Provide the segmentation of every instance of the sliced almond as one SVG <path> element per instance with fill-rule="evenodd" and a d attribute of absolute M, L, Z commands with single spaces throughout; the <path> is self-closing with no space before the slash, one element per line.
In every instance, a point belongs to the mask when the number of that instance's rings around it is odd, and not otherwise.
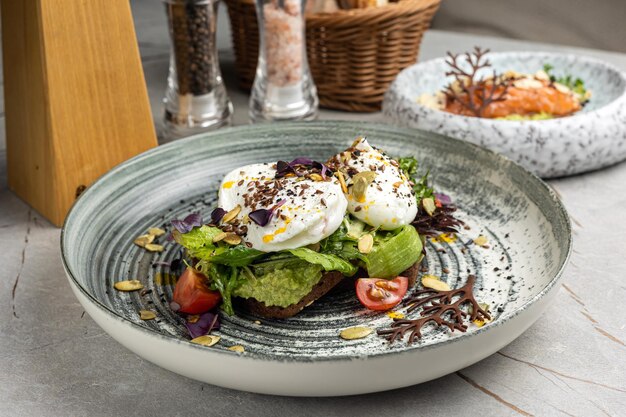
<path fill-rule="evenodd" d="M 218 234 L 212 239 L 213 244 L 223 240 L 227 235 L 227 233 L 226 232 L 222 232 Z"/>
<path fill-rule="evenodd" d="M 128 292 L 135 291 L 143 289 L 143 287 L 142 283 L 138 280 L 127 280 L 123 281 L 119 281 L 115 283 L 114 284 L 114 288 L 119 291 Z"/>
<path fill-rule="evenodd" d="M 353 179 L 352 194 L 358 202 L 364 202 L 365 200 L 367 189 L 371 181 L 368 181 L 366 177 L 357 177 L 359 178 L 354 177 Z"/>
<path fill-rule="evenodd" d="M 352 327 L 344 329 L 340 333 L 340 337 L 346 340 L 349 340 L 365 338 L 373 332 L 372 328 L 360 326 Z"/>
<path fill-rule="evenodd" d="M 421 201 L 424 209 L 429 216 L 433 215 L 436 209 L 435 201 L 431 198 L 425 198 Z"/>
<path fill-rule="evenodd" d="M 163 252 L 164 250 L 164 246 L 157 244 L 150 243 L 145 245 L 145 249 L 151 252 Z"/>
<path fill-rule="evenodd" d="M 358 136 L 353 142 L 351 146 L 351 147 L 355 147 L 359 145 L 365 138 L 362 136 Z"/>
<path fill-rule="evenodd" d="M 231 245 L 236 245 L 240 244 L 242 240 L 241 237 L 236 234 L 232 232 L 229 232 L 225 234 L 227 235 L 223 238 L 223 241 Z"/>
<path fill-rule="evenodd" d="M 337 177 L 341 187 L 343 193 L 347 194 L 348 192 L 347 186 L 345 180 L 343 173 L 339 171 L 338 170 L 335 174 L 336 178 Z"/>
<path fill-rule="evenodd" d="M 153 236 L 158 237 L 164 234 L 165 234 L 165 230 L 162 229 L 157 227 L 153 227 L 148 229 L 148 234 Z"/>
<path fill-rule="evenodd" d="M 242 353 L 246 350 L 245 349 L 243 346 L 239 345 L 235 345 L 230 347 L 229 346 L 228 350 L 240 353 Z"/>
<path fill-rule="evenodd" d="M 152 311 L 148 310 L 140 310 L 140 319 L 143 320 L 147 321 L 148 320 L 152 320 L 156 318 L 156 314 Z"/>
<path fill-rule="evenodd" d="M 229 223 L 235 219 L 240 212 L 241 211 L 241 207 L 242 206 L 238 205 L 237 206 L 225 214 L 222 219 L 222 222 L 227 223 Z"/>
<path fill-rule="evenodd" d="M 137 245 L 144 248 L 147 244 L 151 244 L 154 240 L 156 236 L 149 234 L 145 234 L 147 235 L 142 235 L 136 238 L 133 242 Z"/>
<path fill-rule="evenodd" d="M 392 186 L 397 189 L 398 188 L 402 185 L 402 181 L 398 181 L 394 183 L 393 182 Z"/>
<path fill-rule="evenodd" d="M 358 173 L 353 176 L 353 181 L 355 181 L 359 179 L 359 178 L 363 178 L 368 184 L 374 181 L 378 174 L 376 172 L 372 171 L 363 171 Z"/>
<path fill-rule="evenodd" d="M 374 241 L 373 237 L 372 235 L 368 233 L 360 237 L 358 241 L 358 249 L 360 253 L 366 254 L 370 253 L 373 247 Z"/>
<path fill-rule="evenodd" d="M 432 289 L 439 291 L 450 291 L 451 289 L 449 285 L 445 282 L 440 280 L 437 276 L 427 274 L 422 276 L 421 282 L 424 287 Z"/>
<path fill-rule="evenodd" d="M 473 240 L 476 245 L 483 246 L 487 244 L 488 240 L 486 236 L 482 235 L 479 236 Z"/>
<path fill-rule="evenodd" d="M 218 343 L 221 338 L 219 336 L 209 335 L 204 335 L 195 338 L 191 340 L 191 343 L 193 343 L 209 347 L 214 345 Z"/>
<path fill-rule="evenodd" d="M 310 179 L 311 179 L 315 181 L 323 181 L 323 177 L 321 175 L 314 173 L 309 175 Z"/>

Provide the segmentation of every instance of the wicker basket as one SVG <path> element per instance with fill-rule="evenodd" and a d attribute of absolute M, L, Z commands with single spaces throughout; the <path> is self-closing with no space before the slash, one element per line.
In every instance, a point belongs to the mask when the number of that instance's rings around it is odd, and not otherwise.
<path fill-rule="evenodd" d="M 422 35 L 429 26 L 441 0 L 400 0 L 381 7 L 361 9 L 341 10 L 334 13 L 306 15 L 306 37 L 308 61 L 318 92 L 321 106 L 340 110 L 370 112 L 380 110 L 384 93 L 399 71 L 416 62 Z M 253 82 L 258 58 L 258 28 L 254 0 L 225 0 L 229 13 L 236 59 L 236 68 L 242 88 L 249 89 Z"/>

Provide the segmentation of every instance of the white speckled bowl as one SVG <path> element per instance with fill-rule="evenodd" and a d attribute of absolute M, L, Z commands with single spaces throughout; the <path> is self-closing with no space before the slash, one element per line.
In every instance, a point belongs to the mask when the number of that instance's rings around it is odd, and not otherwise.
<path fill-rule="evenodd" d="M 543 177 L 555 177 L 580 173 L 610 165 L 626 159 L 626 75 L 611 65 L 595 59 L 569 54 L 534 52 L 510 52 L 506 53 L 490 53 L 488 57 L 497 71 L 515 70 L 519 72 L 534 73 L 548 63 L 554 67 L 553 73 L 558 76 L 568 74 L 583 79 L 586 87 L 592 91 L 592 98 L 582 111 L 572 116 L 558 119 L 533 121 L 516 121 L 483 119 L 456 115 L 428 108 L 417 103 L 418 97 L 424 93 L 433 93 L 443 88 L 450 80 L 444 75 L 447 67 L 443 57 L 411 66 L 400 73 L 387 92 L 383 104 L 383 112 L 396 124 L 428 130 L 482 145 L 505 155 Z"/>

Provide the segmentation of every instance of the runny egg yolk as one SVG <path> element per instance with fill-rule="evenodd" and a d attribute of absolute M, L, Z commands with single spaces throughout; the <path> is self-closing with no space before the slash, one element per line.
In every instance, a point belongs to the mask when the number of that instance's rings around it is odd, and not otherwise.
<path fill-rule="evenodd" d="M 287 228 L 287 225 L 292 221 L 288 217 L 285 221 L 285 225 L 275 230 L 273 233 L 264 235 L 262 239 L 264 243 L 269 243 L 273 241 L 275 236 L 286 232 Z"/>

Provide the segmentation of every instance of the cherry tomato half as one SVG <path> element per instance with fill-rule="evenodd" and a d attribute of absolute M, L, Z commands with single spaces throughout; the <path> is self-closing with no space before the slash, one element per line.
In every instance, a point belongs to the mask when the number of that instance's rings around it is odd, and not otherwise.
<path fill-rule="evenodd" d="M 398 305 L 406 293 L 408 288 L 408 278 L 399 276 L 392 280 L 376 278 L 361 278 L 356 281 L 356 291 L 359 301 L 368 309 L 381 311 L 390 309 Z"/>
<path fill-rule="evenodd" d="M 187 268 L 183 274 L 179 278 L 175 287 L 173 295 L 173 302 L 179 306 L 177 311 L 189 314 L 200 314 L 208 311 L 214 308 L 221 300 L 221 296 L 219 292 L 210 290 L 207 286 L 207 280 L 206 276 L 192 268 Z"/>

